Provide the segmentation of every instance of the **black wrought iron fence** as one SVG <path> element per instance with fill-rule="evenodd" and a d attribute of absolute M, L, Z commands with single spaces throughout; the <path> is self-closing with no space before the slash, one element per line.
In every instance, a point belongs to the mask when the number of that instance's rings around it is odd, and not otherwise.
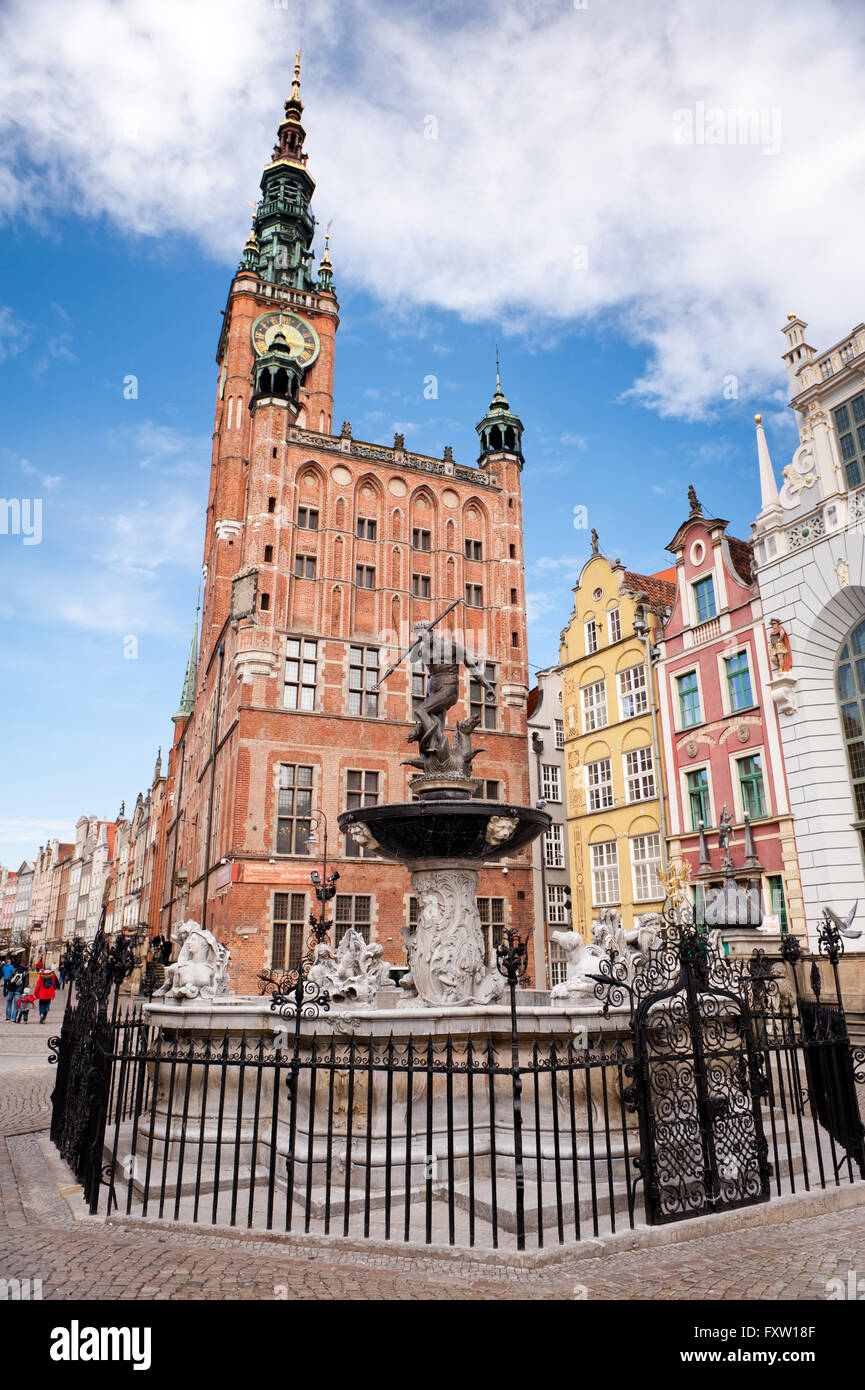
<path fill-rule="evenodd" d="M 140 1013 L 112 1014 L 105 1003 L 93 1045 L 82 1036 L 83 1016 L 64 1021 L 52 1135 L 83 1179 L 91 1206 L 147 1219 L 455 1245 L 523 1248 L 572 1242 L 648 1222 L 671 1220 L 865 1177 L 860 1099 L 865 1078 L 865 1055 L 847 1039 L 840 988 L 830 1006 L 801 996 L 794 960 L 783 975 L 757 954 L 748 961 L 726 962 L 696 933 L 683 942 L 672 933 L 638 973 L 610 952 L 597 993 L 633 1001 L 577 1034 L 560 1017 L 543 1036 L 524 1027 L 515 1002 L 520 973 L 519 942 L 504 941 L 500 959 L 510 987 L 511 1009 L 490 1016 L 486 1028 L 434 1037 L 367 1031 L 359 1039 L 301 974 L 273 995 L 270 1034 L 171 1032 L 154 1027 Z M 86 1086 L 67 1083 L 84 1068 Z"/>

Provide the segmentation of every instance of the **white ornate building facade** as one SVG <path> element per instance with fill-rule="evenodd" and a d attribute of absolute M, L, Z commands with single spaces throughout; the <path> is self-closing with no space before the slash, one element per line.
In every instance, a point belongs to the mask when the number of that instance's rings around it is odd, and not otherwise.
<path fill-rule="evenodd" d="M 567 813 L 561 671 L 556 666 L 537 672 L 537 685 L 529 692 L 527 727 L 529 754 L 530 801 L 533 806 L 541 801 L 552 820 L 551 828 L 532 845 L 534 945 L 534 979 L 539 988 L 551 987 L 565 979 L 567 955 L 552 938 L 552 932 L 571 929 L 571 919 Z"/>
<path fill-rule="evenodd" d="M 820 354 L 806 341 L 807 324 L 792 314 L 783 330 L 788 345 L 784 357 L 801 442 L 777 483 L 761 419 L 755 416 L 762 508 L 752 528 L 755 561 L 771 653 L 770 691 L 778 709 L 783 753 L 795 826 L 806 921 L 812 945 L 823 905 L 846 916 L 855 901 L 865 898 L 865 324 Z"/>

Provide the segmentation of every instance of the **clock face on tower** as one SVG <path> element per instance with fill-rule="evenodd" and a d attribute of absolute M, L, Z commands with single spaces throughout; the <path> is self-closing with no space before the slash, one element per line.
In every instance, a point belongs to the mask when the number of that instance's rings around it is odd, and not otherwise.
<path fill-rule="evenodd" d="M 297 359 L 302 367 L 307 368 L 317 357 L 320 350 L 320 340 L 314 328 L 302 316 L 286 310 L 267 311 L 256 319 L 252 326 L 252 342 L 255 352 L 260 355 L 267 351 L 277 330 L 281 329 L 289 345 L 293 357 Z"/>

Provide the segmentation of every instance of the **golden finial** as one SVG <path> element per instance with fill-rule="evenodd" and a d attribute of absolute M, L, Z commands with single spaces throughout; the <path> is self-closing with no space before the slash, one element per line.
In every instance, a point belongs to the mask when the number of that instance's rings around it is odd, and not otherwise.
<path fill-rule="evenodd" d="M 787 316 L 788 321 L 793 321 L 799 316 L 794 312 L 790 312 Z"/>
<path fill-rule="evenodd" d="M 762 422 L 762 414 L 757 414 L 753 417 L 756 425 L 760 425 Z"/>
<path fill-rule="evenodd" d="M 297 52 L 295 56 L 294 77 L 293 81 L 291 99 L 295 101 L 299 100 L 300 78 L 302 47 Z"/>

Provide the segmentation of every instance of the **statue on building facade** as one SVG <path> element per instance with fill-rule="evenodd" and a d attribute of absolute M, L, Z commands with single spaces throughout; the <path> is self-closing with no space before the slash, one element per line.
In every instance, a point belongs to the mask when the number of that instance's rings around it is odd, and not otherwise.
<path fill-rule="evenodd" d="M 792 666 L 792 656 L 788 636 L 778 617 L 770 620 L 769 643 L 769 652 L 773 670 L 777 673 L 789 671 Z"/>

